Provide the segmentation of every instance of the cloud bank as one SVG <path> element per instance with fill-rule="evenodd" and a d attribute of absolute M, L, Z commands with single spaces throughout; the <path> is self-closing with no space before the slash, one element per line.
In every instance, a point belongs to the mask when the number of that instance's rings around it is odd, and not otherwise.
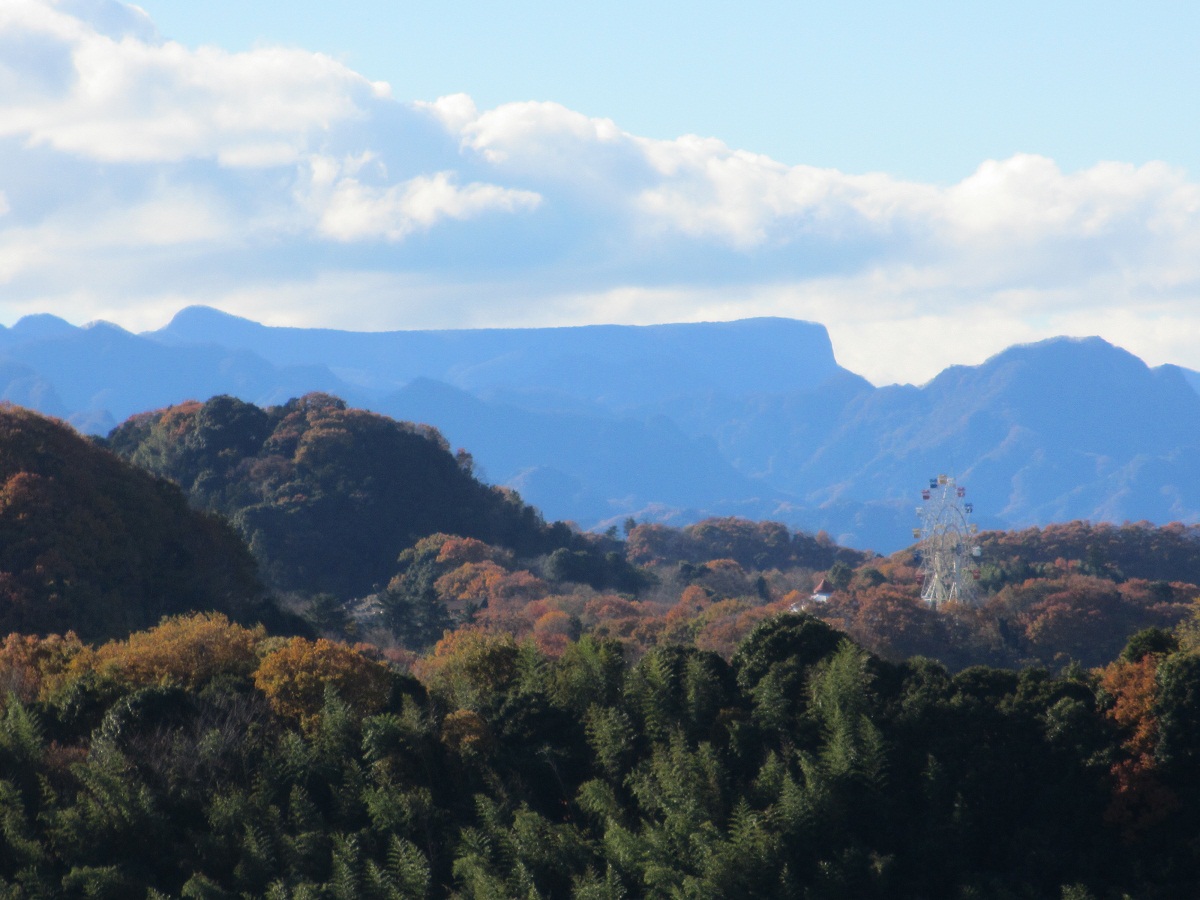
<path fill-rule="evenodd" d="M 1200 366 L 1200 185 L 1168 165 L 1108 163 L 1070 174 L 1037 154 L 985 161 L 971 177 L 947 187 L 782 163 L 699 136 L 652 141 L 552 103 L 520 102 L 480 111 L 466 95 L 409 103 L 321 53 L 269 47 L 238 53 L 166 41 L 138 8 L 107 0 L 7 0 L 0 8 L 0 321 L 47 310 L 77 322 L 101 317 L 132 328 L 157 327 L 183 304 L 204 303 L 274 324 L 385 328 L 683 321 L 780 314 L 826 323 L 842 363 L 877 382 L 926 380 L 947 364 L 976 362 L 1012 343 L 1058 334 L 1100 334 L 1153 362 Z"/>

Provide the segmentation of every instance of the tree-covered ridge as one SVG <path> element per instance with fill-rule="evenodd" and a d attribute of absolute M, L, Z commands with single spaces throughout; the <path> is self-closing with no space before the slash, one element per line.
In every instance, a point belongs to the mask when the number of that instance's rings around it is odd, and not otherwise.
<path fill-rule="evenodd" d="M 187 509 L 182 493 L 43 418 L 1 409 L 3 613 L 66 617 L 0 643 L 0 897 L 477 897 L 1100 898 L 1189 896 L 1200 879 L 1200 617 L 1195 528 L 1073 524 L 981 537 L 980 606 L 927 608 L 911 551 L 878 558 L 772 524 L 722 517 L 679 529 L 627 522 L 625 534 L 586 535 L 544 523 L 528 508 L 477 481 L 434 433 L 312 396 L 264 411 L 223 397 L 140 416 L 112 435 L 113 447 L 181 481 L 198 503 L 258 525 L 256 549 L 315 599 L 306 610 L 325 638 L 286 637 L 253 594 L 204 592 L 252 575 L 252 559 L 228 525 Z M 368 591 L 320 597 L 308 574 L 357 541 L 383 572 Z M 195 609 L 228 611 L 178 615 L 130 635 L 142 617 Z M 830 600 L 811 597 L 822 580 Z"/>
<path fill-rule="evenodd" d="M 838 562 L 855 566 L 874 555 L 839 546 L 823 531 L 815 535 L 790 530 L 780 522 L 754 521 L 736 517 L 719 517 L 678 528 L 657 524 L 629 524 L 626 541 L 626 555 L 636 564 L 673 563 L 683 562 L 697 564 L 716 559 L 731 559 L 744 568 L 761 570 L 801 568 L 828 569 Z"/>
<path fill-rule="evenodd" d="M 1016 669 L 1025 666 L 1101 665 L 1115 656 L 1133 633 L 1152 627 L 1169 629 L 1192 614 L 1200 587 L 1175 575 L 1192 571 L 1187 528 L 1138 525 L 1107 532 L 1109 552 L 1122 559 L 1143 545 L 1174 547 L 1158 564 L 1140 569 L 1155 578 L 1125 577 L 1113 565 L 1094 569 L 1092 544 L 1082 539 L 1093 527 L 1078 522 L 1047 529 L 1049 547 L 1040 546 L 1037 533 L 1025 533 L 1002 555 L 1005 535 L 981 535 L 987 554 L 982 562 L 978 605 L 932 609 L 920 599 L 922 583 L 911 550 L 885 558 L 840 548 L 825 539 L 790 533 L 780 525 L 722 518 L 679 529 L 631 523 L 624 543 L 614 535 L 588 537 L 590 552 L 560 549 L 541 557 L 521 559 L 503 548 L 447 534 L 432 535 L 401 554 L 389 586 L 348 609 L 328 608 L 318 625 L 340 635 L 420 652 L 431 646 L 446 628 L 478 630 L 530 639 L 552 655 L 583 634 L 618 640 L 635 657 L 661 645 L 692 645 L 730 658 L 739 642 L 761 621 L 784 611 L 805 610 L 848 634 L 869 650 L 896 661 L 917 655 L 935 658 L 955 671 L 979 664 Z M 729 558 L 704 558 L 706 552 L 730 552 L 769 563 L 762 567 Z M 813 600 L 813 589 L 823 581 L 828 601 Z M 1054 557 L 1073 546 L 1083 559 Z M 752 535 L 769 537 L 756 553 Z M 1052 562 L 1028 562 L 1049 555 Z M 1061 537 L 1075 533 L 1070 546 Z"/>
<path fill-rule="evenodd" d="M 476 538 L 526 554 L 546 552 L 570 538 L 565 526 L 547 527 L 536 511 L 505 490 L 489 487 L 473 477 L 469 454 L 453 454 L 437 430 L 354 409 L 330 395 L 312 394 L 266 410 L 227 396 L 179 405 L 133 417 L 112 432 L 106 443 L 117 455 L 181 485 L 195 506 L 227 516 L 246 539 L 268 583 L 279 590 L 331 594 L 344 599 L 364 596 L 390 581 L 399 553 L 432 533 L 447 532 Z"/>
<path fill-rule="evenodd" d="M 1009 582 L 1062 560 L 1071 561 L 1084 573 L 1117 580 L 1176 581 L 1200 584 L 1200 525 L 1186 525 L 1176 522 L 1158 526 L 1144 521 L 1119 525 L 1073 521 L 1022 530 L 986 532 L 980 535 L 980 543 L 986 558 L 993 561 L 986 579 L 993 584 Z"/>
<path fill-rule="evenodd" d="M 217 610 L 244 620 L 272 619 L 271 606 L 263 604 L 253 561 L 235 532 L 219 518 L 190 510 L 177 487 L 143 472 L 88 442 L 63 423 L 8 405 L 0 405 L 0 630 L 39 633 L 70 630 L 92 640 L 122 635 L 151 625 L 164 615 L 200 609 Z"/>
<path fill-rule="evenodd" d="M 0 680 L 11 688 L 0 717 L 0 892 L 9 897 L 509 898 L 881 898 L 1044 897 L 1183 897 L 1200 879 L 1200 851 L 1194 841 L 1200 807 L 1200 660 L 1196 626 L 1140 633 L 1117 660 L 1095 672 L 1006 671 L 976 667 L 954 675 L 931 661 L 884 662 L 812 616 L 784 615 L 762 622 L 727 659 L 693 647 L 660 646 L 631 663 L 616 642 L 583 638 L 552 657 L 512 637 L 467 630 L 448 636 L 413 668 L 420 681 L 383 665 L 369 649 L 320 640 L 274 638 L 214 615 L 193 615 L 93 648 L 73 637 L 9 637 L 0 647 Z"/>

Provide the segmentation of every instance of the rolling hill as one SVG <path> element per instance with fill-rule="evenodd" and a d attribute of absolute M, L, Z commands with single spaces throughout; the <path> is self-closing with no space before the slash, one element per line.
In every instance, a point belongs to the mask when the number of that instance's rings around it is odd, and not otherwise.
<path fill-rule="evenodd" d="M 263 621 L 282 631 L 292 627 L 264 597 L 253 560 L 237 534 L 222 520 L 190 509 L 179 488 L 138 469 L 92 443 L 62 423 L 10 405 L 0 407 L 0 632 L 40 633 L 74 631 L 85 641 L 116 637 L 156 624 L 161 617 L 196 610 L 217 611 L 243 622 Z"/>

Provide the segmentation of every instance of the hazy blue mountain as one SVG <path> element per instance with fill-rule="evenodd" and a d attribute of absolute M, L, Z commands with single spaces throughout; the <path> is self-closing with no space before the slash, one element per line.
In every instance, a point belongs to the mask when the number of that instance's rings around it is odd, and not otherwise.
<path fill-rule="evenodd" d="M 79 328 L 50 315 L 26 316 L 10 328 L 0 330 L 0 398 L 69 420 L 82 431 L 102 434 L 132 414 L 189 399 L 206 399 L 215 394 L 231 394 L 259 404 L 279 403 L 312 390 L 324 390 L 358 400 L 352 386 L 338 380 L 325 366 L 278 366 L 246 350 L 224 348 L 214 344 L 169 346 L 102 322 Z"/>
<path fill-rule="evenodd" d="M 436 425 L 454 446 L 470 450 L 489 480 L 513 487 L 550 519 L 571 519 L 590 525 L 633 516 L 694 520 L 708 514 L 735 513 L 758 517 L 770 514 L 791 499 L 763 482 L 742 474 L 718 453 L 715 441 L 690 437 L 664 415 L 650 418 L 530 410 L 500 402 L 482 400 L 453 386 L 420 377 L 401 390 L 373 404 L 375 409 L 397 418 Z"/>
<path fill-rule="evenodd" d="M 1200 393 L 1200 372 L 1182 367 L 1171 365 L 1165 365 L 1160 367 L 1162 370 L 1173 370 L 1178 372 L 1193 389 Z"/>
<path fill-rule="evenodd" d="M 365 388 L 412 382 L 409 387 L 373 402 L 382 412 L 430 421 L 473 452 L 492 478 L 518 487 L 535 505 L 585 523 L 636 509 L 687 516 L 701 510 L 776 516 L 801 527 L 823 527 L 852 543 L 889 550 L 908 541 L 918 489 L 930 475 L 953 471 L 968 486 L 982 525 L 1011 526 L 1071 518 L 1167 520 L 1200 516 L 1200 492 L 1185 463 L 1200 440 L 1200 376 L 1174 366 L 1151 370 L 1137 358 L 1099 339 L 1061 339 L 1012 348 L 975 367 L 953 366 L 925 386 L 874 386 L 837 365 L 824 327 L 776 318 L 690 325 L 353 334 L 333 331 L 268 328 L 204 308 L 182 311 L 156 338 L 177 341 L 202 339 L 249 350 L 279 364 L 325 362 L 340 376 Z M 420 376 L 436 379 L 466 394 L 412 380 Z"/>
<path fill-rule="evenodd" d="M 909 543 L 919 489 L 932 474 L 954 473 L 968 488 L 980 527 L 1015 527 L 1076 518 L 1200 522 L 1200 374 L 1173 365 L 1152 369 L 1132 355 L 1097 338 L 1054 340 L 1010 348 L 978 366 L 954 366 L 925 385 L 874 386 L 838 365 L 823 326 L 778 318 L 662 326 L 365 333 L 269 327 L 204 308 L 189 308 L 160 331 L 137 336 L 102 323 L 80 329 L 52 316 L 31 316 L 0 332 L 0 397 L 69 419 L 82 430 L 103 431 L 131 413 L 224 392 L 263 405 L 319 389 L 395 417 L 426 422 L 472 453 L 487 479 L 516 488 L 547 515 L 595 528 L 626 517 L 684 522 L 714 513 L 773 518 L 807 530 L 825 529 L 845 544 L 888 551 Z"/>
<path fill-rule="evenodd" d="M 978 366 L 949 368 L 923 387 L 893 386 L 855 393 L 824 427 L 825 439 L 808 445 L 777 438 L 783 428 L 794 425 L 808 397 L 778 397 L 760 401 L 736 428 L 719 433 L 722 454 L 736 462 L 769 447 L 777 454 L 764 477 L 777 488 L 799 497 L 802 507 L 823 509 L 830 530 L 881 550 L 904 544 L 920 488 L 932 474 L 955 474 L 968 489 L 982 527 L 1011 527 L 1081 518 L 1103 520 L 1196 521 L 1200 514 L 1200 471 L 1193 462 L 1200 447 L 1200 398 L 1178 366 L 1151 369 L 1134 356 L 1098 338 L 1058 339 L 1008 349 Z"/>
<path fill-rule="evenodd" d="M 723 459 L 707 429 L 681 430 L 672 417 L 682 406 L 715 405 L 787 391 L 821 392 L 819 386 L 838 378 L 865 389 L 870 385 L 837 365 L 826 329 L 818 324 L 778 318 L 649 326 L 603 326 L 356 333 L 335 330 L 270 327 L 200 306 L 181 310 L 167 327 L 145 336 L 177 347 L 205 343 L 248 351 L 279 365 L 322 364 L 366 395 L 367 406 L 388 415 L 436 424 L 454 445 L 470 450 L 490 479 L 513 487 L 551 518 L 570 518 L 590 527 L 631 515 L 686 522 L 709 514 L 778 515 L 797 506 L 794 499 Z"/>
<path fill-rule="evenodd" d="M 582 401 L 622 410 L 709 392 L 729 396 L 783 392 L 814 387 L 843 370 L 837 365 L 826 329 L 819 324 L 779 318 L 761 318 L 731 322 L 658 325 L 380 332 L 366 333 L 318 329 L 269 327 L 203 307 L 191 307 L 180 312 L 164 329 L 147 335 L 165 343 L 182 344 L 208 343 L 252 352 L 278 365 L 326 365 L 342 380 L 372 391 L 397 390 L 419 376 L 434 379 L 486 398 L 493 397 L 532 408 L 579 409 Z"/>

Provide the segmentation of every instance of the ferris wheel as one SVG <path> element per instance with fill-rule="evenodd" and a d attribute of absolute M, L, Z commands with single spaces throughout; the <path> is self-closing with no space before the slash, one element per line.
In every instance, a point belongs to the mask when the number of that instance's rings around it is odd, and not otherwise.
<path fill-rule="evenodd" d="M 973 603 L 976 596 L 976 582 L 981 575 L 977 564 L 982 550 L 975 542 L 977 526 L 968 520 L 973 511 L 973 504 L 965 501 L 966 489 L 957 484 L 954 477 L 943 474 L 929 480 L 929 486 L 921 490 L 922 505 L 915 510 L 921 521 L 921 527 L 913 529 L 913 535 L 919 542 L 917 552 L 923 580 L 922 599 L 935 608 L 947 603 Z"/>

